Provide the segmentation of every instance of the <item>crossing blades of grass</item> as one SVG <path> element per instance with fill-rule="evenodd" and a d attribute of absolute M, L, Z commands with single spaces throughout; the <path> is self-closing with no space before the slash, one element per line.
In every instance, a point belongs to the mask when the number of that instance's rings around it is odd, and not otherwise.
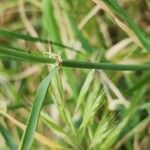
<path fill-rule="evenodd" d="M 44 123 L 52 129 L 58 131 L 56 132 L 64 133 L 63 129 L 52 120 L 53 119 L 49 117 L 48 114 L 47 114 L 43 112 L 41 112 L 41 115 Z"/>
<path fill-rule="evenodd" d="M 49 44 L 56 45 L 58 47 L 60 47 L 68 49 L 76 52 L 80 52 L 81 54 L 80 50 L 75 49 L 66 45 L 64 45 L 58 42 L 49 40 L 43 38 L 35 37 L 28 35 L 16 32 L 10 31 L 4 29 L 0 29 L 0 37 L 4 38 L 13 39 L 21 39 L 26 41 L 35 42 L 40 42 Z"/>
<path fill-rule="evenodd" d="M 51 149 L 67 149 L 65 148 L 54 141 L 52 139 L 48 138 L 45 136 L 37 132 L 36 131 L 34 136 L 36 140 L 42 144 L 47 146 Z M 1 115 L 7 119 L 12 123 L 24 131 L 25 131 L 26 126 L 22 123 L 17 120 L 11 116 L 6 112 L 4 110 L 0 109 L 0 115 Z"/>
<path fill-rule="evenodd" d="M 150 51 L 150 38 L 146 36 L 146 34 L 134 23 L 133 19 L 128 16 L 127 14 L 121 7 L 116 0 L 104 0 L 104 3 L 116 13 L 116 15 L 117 15 L 123 19 L 128 25 L 136 35 L 140 41 L 143 45 L 146 50 L 149 51 Z"/>
<path fill-rule="evenodd" d="M 34 103 L 32 107 L 32 108 L 29 120 L 27 126 L 27 127 L 22 137 L 22 138 L 19 148 L 21 150 L 27 150 L 31 148 L 33 142 L 34 136 L 34 134 L 36 130 L 38 123 L 38 121 L 39 117 L 43 102 L 47 92 L 49 85 L 51 81 L 51 80 L 55 74 L 57 72 L 58 68 L 57 66 L 54 66 L 50 71 L 48 75 L 41 83 L 37 91 L 37 92 Z"/>
<path fill-rule="evenodd" d="M 123 131 L 123 129 L 128 128 L 129 119 L 132 119 L 134 116 L 137 109 L 137 107 L 139 103 L 142 100 L 143 96 L 143 92 L 145 91 L 140 91 L 136 93 L 132 98 L 132 100 L 128 109 L 126 110 L 124 115 L 122 115 L 122 119 L 120 123 L 118 123 L 117 127 L 115 124 L 115 128 L 110 132 L 106 138 L 106 140 L 102 143 L 101 148 L 104 149 L 110 149 L 115 143 L 120 136 L 121 131 Z"/>
<path fill-rule="evenodd" d="M 0 123 L 0 132 L 3 136 L 7 145 L 8 146 L 10 150 L 17 150 L 17 146 L 15 142 L 14 141 L 13 137 L 11 136 L 9 131 Z"/>
<path fill-rule="evenodd" d="M 124 142 L 128 140 L 128 138 L 132 137 L 136 132 L 139 132 L 143 130 L 150 122 L 150 117 L 148 117 L 142 121 L 134 128 L 129 132 L 121 139 L 120 139 L 118 143 L 116 144 L 115 149 L 119 149 Z"/>
<path fill-rule="evenodd" d="M 81 68 L 84 69 L 98 69 L 107 70 L 124 71 L 129 71 L 142 70 L 140 71 L 146 70 L 150 70 L 150 64 L 129 65 L 105 63 L 98 63 L 94 62 L 78 61 L 74 60 L 62 59 L 62 61 L 60 62 L 63 67 Z M 57 61 L 53 58 L 43 57 L 38 55 L 26 53 L 24 52 L 14 50 L 14 49 L 2 46 L 0 46 L 0 59 L 4 59 L 22 61 L 38 63 L 54 63 Z"/>
<path fill-rule="evenodd" d="M 19 0 L 19 2 L 25 2 L 24 7 L 16 0 L 12 0 L 15 2 L 7 2 L 0 6 L 0 12 L 2 12 L 0 22 L 2 28 L 0 30 L 0 106 L 8 111 L 0 111 L 1 116 L 0 120 L 3 127 L 0 126 L 0 131 L 3 130 L 3 135 L 1 136 L 6 142 L 1 144 L 0 147 L 4 149 L 8 148 L 13 149 L 13 138 L 21 141 L 19 146 L 17 145 L 20 149 L 52 149 L 88 150 L 115 149 L 116 145 L 119 141 L 123 141 L 118 148 L 128 150 L 133 149 L 136 145 L 145 146 L 145 138 L 147 141 L 147 133 L 150 110 L 150 104 L 148 101 L 149 93 L 150 61 L 144 49 L 150 50 L 149 37 L 146 35 L 149 31 L 149 9 L 148 0 L 143 0 L 136 2 L 116 0 L 78 0 L 73 1 L 67 0 L 42 0 L 37 2 L 37 0 Z M 106 70 L 105 74 L 107 74 L 120 92 L 119 96 L 115 94 L 107 87 L 107 80 L 101 80 L 101 73 L 97 70 Z M 95 8 L 102 8 L 97 14 L 88 21 L 83 31 L 77 26 L 80 22 L 84 22 L 84 18 L 90 14 L 89 12 L 94 6 L 93 1 L 97 4 Z M 32 102 L 30 100 L 34 95 L 34 90 L 42 75 L 47 74 L 47 66 L 52 65 L 58 63 L 58 67 L 53 67 L 48 76 L 44 79 L 39 88 L 37 93 Z M 37 67 L 42 68 L 32 76 L 21 76 L 25 72 L 35 72 L 30 63 L 37 63 Z M 115 55 L 114 59 L 107 59 L 107 49 L 114 47 L 114 43 L 116 46 L 113 51 Z M 123 46 L 124 43 L 119 44 L 126 36 L 123 31 L 129 36 L 130 44 Z M 31 29 L 27 27 L 23 15 L 26 16 L 26 20 L 32 28 L 31 35 L 25 34 Z M 19 120 L 28 120 L 26 126 L 14 118 L 16 114 Z M 137 21 L 144 29 L 142 30 L 133 22 Z M 35 45 L 39 42 L 41 46 L 37 52 Z M 126 99 L 125 106 L 122 105 L 122 99 Z M 125 91 L 124 97 L 120 96 L 121 91 Z M 7 130 L 13 125 L 14 129 L 7 132 Z M 49 86 L 50 83 L 49 93 L 45 96 Z M 146 126 L 141 130 L 140 124 Z M 19 138 L 21 133 L 23 133 L 22 139 Z M 68 49 L 74 50 L 75 52 L 68 51 Z M 103 97 L 104 88 L 106 91 Z M 41 135 L 37 130 L 42 131 Z M 51 56 L 51 52 L 56 53 Z M 60 67 L 61 71 L 56 71 Z M 138 138 L 133 137 L 138 134 Z M 33 35 L 34 31 L 38 33 Z M 117 51 L 117 48 L 122 50 Z M 30 112 L 28 117 L 27 112 Z M 119 26 L 122 30 L 120 32 Z M 13 117 L 8 114 L 11 113 Z M 10 141 L 10 135 L 12 136 Z"/>
<path fill-rule="evenodd" d="M 91 119 L 100 107 L 101 103 L 102 105 L 103 100 L 104 92 L 101 92 L 96 98 L 93 102 L 93 98 L 94 100 L 93 95 L 91 98 L 90 96 L 85 107 L 84 114 L 83 115 L 83 119 L 82 123 L 80 127 L 82 128 L 86 127 L 86 126 Z"/>
<path fill-rule="evenodd" d="M 68 2 L 64 0 L 63 0 L 60 2 L 63 8 L 64 13 L 64 17 L 65 16 L 68 23 L 68 25 L 73 33 L 73 36 L 80 41 L 81 44 L 84 49 L 89 53 L 93 51 L 93 49 L 90 45 L 89 41 L 88 40 L 83 34 L 81 30 L 79 29 L 73 16 L 69 14 L 69 13 L 68 9 L 72 9 L 68 7 Z"/>
<path fill-rule="evenodd" d="M 90 147 L 91 149 L 97 145 L 101 145 L 103 141 L 108 135 L 111 131 L 113 129 L 109 128 L 109 123 L 110 123 L 112 118 L 111 117 L 107 118 L 106 119 L 105 114 L 102 119 L 99 123 L 95 131 L 91 140 L 91 144 Z"/>
<path fill-rule="evenodd" d="M 53 93 L 52 98 L 57 108 L 62 119 L 65 123 L 72 131 L 73 132 L 75 133 L 75 130 L 73 125 L 71 116 L 70 112 L 66 106 L 65 104 L 66 104 L 65 102 L 63 88 L 61 83 L 60 80 L 59 74 L 57 74 L 54 78 L 52 83 Z"/>

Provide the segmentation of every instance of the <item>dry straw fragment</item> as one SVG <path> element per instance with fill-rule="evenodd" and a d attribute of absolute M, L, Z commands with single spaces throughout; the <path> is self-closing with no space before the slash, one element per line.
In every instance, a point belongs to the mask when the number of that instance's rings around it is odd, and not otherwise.
<path fill-rule="evenodd" d="M 109 17 L 110 15 L 111 17 L 121 29 L 125 32 L 126 32 L 126 33 L 136 44 L 137 45 L 143 48 L 143 46 L 139 39 L 138 38 L 132 30 L 124 23 L 117 17 L 114 13 L 103 1 L 99 0 L 91 0 L 98 5 L 104 10 L 108 13 Z"/>
<path fill-rule="evenodd" d="M 41 134 L 37 132 L 35 132 L 35 138 L 43 144 L 49 147 L 49 148 L 56 149 L 63 149 L 63 147 L 55 142 L 49 139 Z M 9 120 L 14 124 L 23 130 L 25 130 L 26 126 L 22 123 L 17 120 L 11 116 L 6 112 L 4 110 L 0 109 L 0 115 L 2 115 Z"/>

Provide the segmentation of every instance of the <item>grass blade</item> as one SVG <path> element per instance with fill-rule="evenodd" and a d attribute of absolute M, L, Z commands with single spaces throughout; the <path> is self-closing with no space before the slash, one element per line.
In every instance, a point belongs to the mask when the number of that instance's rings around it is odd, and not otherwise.
<path fill-rule="evenodd" d="M 49 139 L 45 136 L 39 133 L 40 132 L 35 132 L 35 135 L 34 136 L 36 140 L 42 144 L 46 145 L 47 146 L 51 149 L 66 149 L 66 148 L 57 143 L 51 139 Z M 6 112 L 2 109 L 0 109 L 0 115 L 1 115 L 6 118 L 12 123 L 24 131 L 26 127 L 25 125 L 17 120 L 11 116 Z"/>
<path fill-rule="evenodd" d="M 120 123 L 116 126 L 114 128 L 107 137 L 105 141 L 102 143 L 101 148 L 104 149 L 108 149 L 112 148 L 112 147 L 120 136 L 120 134 L 123 130 L 124 129 L 128 127 L 129 120 L 133 118 L 137 111 L 136 112 L 139 103 L 142 99 L 143 98 L 144 90 L 142 91 L 138 91 L 132 98 L 132 100 L 129 107 L 122 116 L 122 119 Z"/>
<path fill-rule="evenodd" d="M 82 128 L 86 127 L 90 120 L 94 115 L 102 104 L 104 97 L 103 99 L 104 94 L 105 93 L 101 92 L 100 93 L 93 102 L 88 102 L 93 100 L 91 99 L 94 98 L 92 94 L 92 97 L 89 98 L 86 107 L 85 105 L 85 110 L 84 111 L 82 123 L 80 127 L 81 128 Z"/>
<path fill-rule="evenodd" d="M 89 43 L 89 42 L 84 36 L 80 30 L 77 26 L 74 20 L 71 16 L 68 16 L 72 27 L 72 29 L 74 33 L 74 34 L 81 43 L 83 48 L 88 52 L 91 53 L 93 50 Z"/>
<path fill-rule="evenodd" d="M 128 16 L 127 14 L 121 7 L 116 0 L 104 0 L 104 1 L 116 14 L 124 20 L 136 35 L 140 41 L 143 45 L 146 50 L 149 51 L 150 51 L 150 40 L 142 30 L 134 23 L 133 19 Z"/>
<path fill-rule="evenodd" d="M 35 101 L 33 105 L 31 113 L 27 126 L 26 130 L 23 135 L 22 138 L 19 148 L 21 150 L 26 150 L 30 149 L 33 142 L 34 134 L 36 130 L 38 123 L 38 121 L 42 105 L 46 94 L 50 83 L 52 78 L 55 74 L 58 68 L 56 67 L 57 66 L 53 67 L 50 71 L 49 75 L 43 80 L 38 89 L 37 92 L 35 99 Z"/>
<path fill-rule="evenodd" d="M 60 63 L 63 67 L 81 68 L 88 69 L 97 69 L 121 71 L 132 71 L 139 70 L 141 71 L 146 70 L 150 70 L 150 64 L 132 65 L 119 64 L 103 63 L 90 62 L 82 61 L 70 60 L 66 59 L 62 59 Z M 56 62 L 57 61 L 53 58 L 44 57 L 33 54 L 31 54 L 23 52 L 10 48 L 2 46 L 0 46 L 0 59 L 7 59 L 25 61 L 29 62 L 44 63 L 52 63 L 52 64 Z"/>
<path fill-rule="evenodd" d="M 58 132 L 63 133 L 64 135 L 64 133 L 63 129 L 52 120 L 48 115 L 49 114 L 47 114 L 43 112 L 41 112 L 41 115 L 44 123 L 52 129 L 57 131 Z"/>
<path fill-rule="evenodd" d="M 48 37 L 53 40 L 59 43 L 61 43 L 61 37 L 60 39 L 59 31 L 56 20 L 55 20 L 53 8 L 52 0 L 43 0 L 43 20 L 45 32 L 48 33 Z M 63 53 L 64 55 L 64 50 L 63 52 L 61 48 L 60 50 L 60 47 L 54 46 L 54 51 L 55 49 L 58 54 L 59 54 Z"/>
<path fill-rule="evenodd" d="M 5 128 L 0 122 L 0 132 L 3 136 L 7 145 L 8 146 L 10 150 L 17 150 L 17 146 L 15 142 L 14 141 L 13 137 L 12 137 L 7 129 L 5 129 Z"/>
<path fill-rule="evenodd" d="M 89 72 L 85 81 L 82 86 L 81 90 L 80 91 L 79 97 L 78 97 L 76 106 L 75 110 L 76 112 L 84 100 L 87 93 L 90 87 L 92 80 L 93 82 L 94 74 L 94 70 L 93 70 Z"/>
<path fill-rule="evenodd" d="M 37 37 L 35 37 L 28 35 L 16 32 L 10 31 L 4 29 L 0 29 L 0 37 L 4 38 L 15 39 L 21 39 L 26 41 L 35 42 L 40 42 L 48 44 L 56 45 L 58 48 L 58 46 L 64 48 L 77 52 L 80 52 L 81 54 L 80 50 L 75 49 L 66 45 L 64 45 L 60 43 L 55 41 L 49 40 L 43 38 Z"/>

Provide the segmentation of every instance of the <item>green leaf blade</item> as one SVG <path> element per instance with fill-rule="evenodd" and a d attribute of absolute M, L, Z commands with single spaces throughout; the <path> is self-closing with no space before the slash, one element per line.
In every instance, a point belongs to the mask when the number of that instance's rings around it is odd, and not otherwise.
<path fill-rule="evenodd" d="M 147 37 L 147 36 L 144 31 L 142 31 L 138 25 L 134 22 L 132 18 L 127 15 L 127 14 L 118 3 L 116 0 L 104 0 L 104 1 L 106 4 L 108 6 L 120 17 L 125 21 L 135 34 L 138 38 L 139 40 L 147 51 L 150 51 L 150 37 Z"/>
<path fill-rule="evenodd" d="M 38 123 L 39 117 L 43 102 L 45 97 L 50 83 L 52 78 L 56 72 L 58 68 L 55 66 L 56 67 L 52 68 L 48 76 L 43 80 L 38 89 L 37 92 L 34 104 L 33 105 L 31 113 L 27 126 L 26 130 L 23 135 L 22 140 L 19 147 L 20 150 L 26 150 L 30 149 L 31 146 L 33 142 L 34 136 L 34 134 L 36 130 Z"/>
<path fill-rule="evenodd" d="M 17 150 L 17 146 L 15 142 L 14 141 L 13 137 L 12 137 L 7 129 L 5 129 L 5 128 L 0 122 L 0 132 L 3 136 L 7 145 L 8 146 L 10 150 Z"/>

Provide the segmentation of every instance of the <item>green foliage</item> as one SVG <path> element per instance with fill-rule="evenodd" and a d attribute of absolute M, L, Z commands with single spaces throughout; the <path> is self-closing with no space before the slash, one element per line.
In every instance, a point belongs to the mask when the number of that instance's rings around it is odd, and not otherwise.
<path fill-rule="evenodd" d="M 45 31 L 45 33 L 48 33 L 48 38 L 50 38 L 50 39 L 59 43 L 61 43 L 60 34 L 59 36 L 59 31 L 55 18 L 54 11 L 53 7 L 52 0 L 43 0 L 43 24 Z M 59 47 L 54 46 L 54 49 L 58 52 L 56 53 L 60 54 L 65 52 Z"/>
<path fill-rule="evenodd" d="M 13 138 L 12 135 L 11 136 L 9 132 L 1 123 L 0 126 L 0 130 L 1 136 L 2 134 L 6 142 L 6 144 L 9 148 L 11 150 L 17 150 L 17 146 L 16 143 L 15 143 Z"/>
<path fill-rule="evenodd" d="M 104 0 L 104 1 L 114 12 L 126 22 L 139 39 L 147 51 L 149 51 L 150 44 L 150 40 L 149 37 L 147 37 L 145 33 L 135 24 L 132 18 L 130 18 L 130 16 L 126 14 L 126 13 L 121 7 L 116 0 Z"/>
<path fill-rule="evenodd" d="M 27 22 L 20 21 L 24 19 L 20 14 L 22 10 L 21 3 L 5 0 L 0 8 L 3 18 L 1 23 L 0 36 L 0 132 L 6 144 L 2 144 L 2 149 L 7 146 L 10 149 L 17 149 L 18 145 L 20 150 L 37 149 L 52 149 L 56 147 L 62 150 L 106 150 L 110 149 L 127 150 L 139 148 L 145 146 L 149 147 L 147 140 L 149 137 L 148 125 L 150 121 L 150 105 L 149 101 L 150 93 L 149 79 L 150 75 L 150 58 L 149 51 L 150 47 L 149 28 L 149 15 L 150 7 L 147 0 L 136 2 L 130 1 L 102 0 L 108 7 L 120 20 L 124 24 L 128 26 L 132 33 L 139 41 L 144 46 L 139 48 L 125 33 L 120 30 L 117 24 L 113 24 L 104 8 L 96 12 L 94 2 L 98 1 L 78 0 L 74 1 L 66 0 L 47 0 L 37 1 L 39 0 L 27 1 L 21 0 L 24 5 Z M 37 52 L 37 46 L 39 43 L 45 48 Z M 22 128 L 25 127 L 21 122 L 27 124 L 23 134 L 18 127 Z M 33 27 L 33 33 L 29 32 L 28 24 Z M 81 23 L 86 23 L 82 28 L 78 25 Z M 37 32 L 38 37 L 30 36 Z M 19 7 L 19 12 L 15 10 Z M 106 56 L 109 53 L 111 57 Z M 138 15 L 137 19 L 133 18 Z M 38 139 L 37 142 L 34 138 Z M 7 114 L 2 113 L 3 111 Z"/>
<path fill-rule="evenodd" d="M 57 66 L 53 67 L 50 71 L 50 72 L 46 78 L 42 81 L 37 91 L 37 92 L 34 103 L 33 104 L 31 111 L 30 117 L 28 122 L 27 127 L 22 137 L 21 143 L 20 144 L 19 149 L 23 150 L 27 150 L 30 149 L 34 138 L 34 134 L 36 130 L 38 123 L 39 117 L 43 102 L 45 97 L 50 83 L 57 70 Z"/>

